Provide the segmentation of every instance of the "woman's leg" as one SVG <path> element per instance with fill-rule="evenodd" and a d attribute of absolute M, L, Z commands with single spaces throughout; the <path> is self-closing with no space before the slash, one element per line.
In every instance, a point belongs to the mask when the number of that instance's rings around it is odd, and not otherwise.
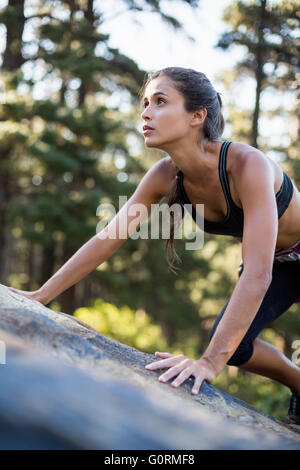
<path fill-rule="evenodd" d="M 300 263 L 298 261 L 282 263 L 275 262 L 273 268 L 273 275 L 271 284 L 253 321 L 237 349 L 227 363 L 275 380 L 300 393 L 300 369 L 287 358 L 275 347 L 261 340 L 256 339 L 260 332 L 281 315 L 293 304 L 300 293 Z M 226 310 L 228 301 L 216 320 L 211 333 L 211 338 L 216 330 L 219 322 Z"/>
<path fill-rule="evenodd" d="M 286 357 L 282 352 L 272 345 L 259 339 L 255 339 L 253 342 L 253 353 L 250 359 L 245 363 L 237 366 L 247 371 L 273 379 L 295 391 L 300 397 L 300 368 Z"/>

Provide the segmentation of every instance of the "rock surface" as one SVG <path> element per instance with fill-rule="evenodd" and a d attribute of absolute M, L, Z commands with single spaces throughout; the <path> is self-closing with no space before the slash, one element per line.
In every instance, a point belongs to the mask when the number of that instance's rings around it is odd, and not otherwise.
<path fill-rule="evenodd" d="M 2 349 L 0 356 L 1 385 L 0 390 L 0 449 L 187 449 L 300 449 L 300 431 L 297 426 L 288 426 L 262 413 L 240 400 L 222 392 L 204 382 L 198 395 L 191 396 L 192 379 L 188 381 L 177 390 L 156 380 L 159 372 L 147 371 L 143 366 L 153 361 L 155 357 L 107 338 L 74 317 L 54 311 L 8 290 L 6 286 L 0 285 L 0 345 Z M 3 346 L 5 346 L 5 360 L 3 360 Z"/>

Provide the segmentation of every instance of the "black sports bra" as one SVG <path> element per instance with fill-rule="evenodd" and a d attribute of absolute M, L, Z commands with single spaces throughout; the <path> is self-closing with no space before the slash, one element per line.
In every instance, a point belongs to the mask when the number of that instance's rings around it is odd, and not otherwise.
<path fill-rule="evenodd" d="M 222 221 L 209 221 L 204 218 L 204 231 L 209 233 L 216 234 L 231 235 L 237 237 L 242 237 L 243 233 L 244 217 L 243 209 L 242 209 L 235 204 L 231 196 L 228 177 L 226 169 L 227 153 L 230 142 L 224 141 L 221 147 L 219 158 L 219 175 L 226 201 L 227 207 L 227 213 L 225 217 Z M 293 194 L 293 185 L 291 179 L 284 173 L 282 185 L 276 194 L 276 198 L 278 214 L 278 219 L 280 218 L 288 207 Z M 191 203 L 185 191 L 183 181 L 184 176 L 181 170 L 178 171 L 179 179 L 182 195 L 183 204 L 191 204 Z M 192 206 L 192 217 L 196 222 L 196 210 L 194 206 Z M 202 218 L 197 213 L 197 217 Z M 186 209 L 190 212 L 188 208 Z"/>

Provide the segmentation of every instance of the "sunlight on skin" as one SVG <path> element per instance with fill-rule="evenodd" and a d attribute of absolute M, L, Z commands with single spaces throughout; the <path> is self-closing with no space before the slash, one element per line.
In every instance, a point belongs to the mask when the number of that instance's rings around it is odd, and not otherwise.
<path fill-rule="evenodd" d="M 200 359 L 198 360 L 190 359 L 183 355 L 174 356 L 173 354 L 165 352 L 155 352 L 155 355 L 162 360 L 153 362 L 144 367 L 148 370 L 155 370 L 165 368 L 170 368 L 157 378 L 160 382 L 164 383 L 176 376 L 175 380 L 170 384 L 173 388 L 177 388 L 192 375 L 196 378 L 191 392 L 192 395 L 197 395 L 201 386 L 203 381 L 205 380 L 210 384 L 216 377 L 216 376 L 209 367 L 205 367 L 205 361 Z"/>

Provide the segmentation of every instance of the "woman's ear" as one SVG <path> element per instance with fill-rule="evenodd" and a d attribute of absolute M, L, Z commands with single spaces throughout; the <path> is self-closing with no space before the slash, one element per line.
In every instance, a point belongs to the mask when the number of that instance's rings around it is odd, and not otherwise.
<path fill-rule="evenodd" d="M 192 113 L 191 125 L 194 126 L 198 126 L 203 124 L 207 115 L 207 111 L 206 108 L 201 108 Z"/>

